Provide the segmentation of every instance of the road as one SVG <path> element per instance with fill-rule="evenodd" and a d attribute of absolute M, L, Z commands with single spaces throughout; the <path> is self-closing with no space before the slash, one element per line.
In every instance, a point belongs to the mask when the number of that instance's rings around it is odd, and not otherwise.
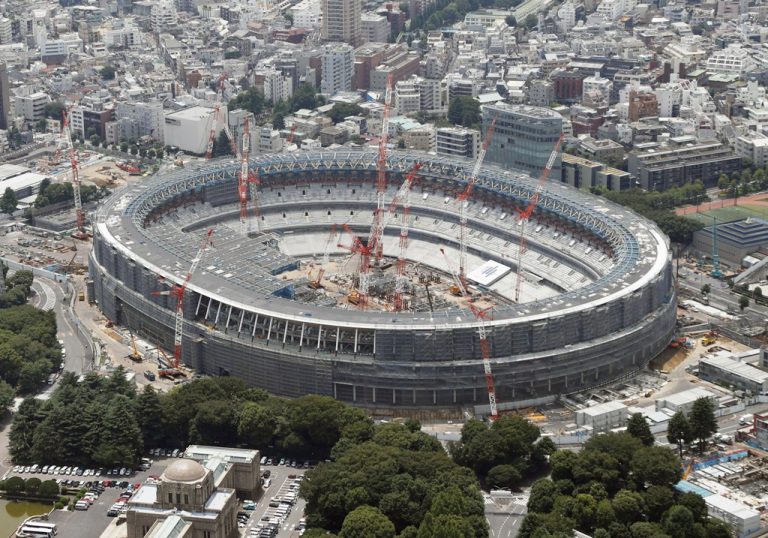
<path fill-rule="evenodd" d="M 489 495 L 484 493 L 485 513 L 490 529 L 490 538 L 514 538 L 517 534 L 524 518 L 527 513 L 527 506 L 530 490 L 525 490 L 521 493 L 515 492 L 509 497 L 501 498 Z"/>

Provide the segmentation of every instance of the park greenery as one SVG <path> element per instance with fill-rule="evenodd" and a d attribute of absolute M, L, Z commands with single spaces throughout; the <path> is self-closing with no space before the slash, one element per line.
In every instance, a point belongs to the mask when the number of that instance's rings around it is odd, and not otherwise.
<path fill-rule="evenodd" d="M 707 200 L 704 186 L 700 181 L 686 184 L 680 187 L 675 187 L 662 192 L 655 191 L 647 192 L 640 189 L 632 189 L 621 191 L 610 191 L 602 189 L 593 189 L 593 193 L 602 195 L 610 201 L 628 207 L 643 216 L 655 222 L 663 232 L 667 234 L 673 242 L 684 244 L 690 243 L 694 232 L 703 228 L 703 224 L 691 219 L 677 215 L 671 210 L 679 205 L 700 203 Z"/>
<path fill-rule="evenodd" d="M 479 101 L 471 97 L 461 96 L 451 99 L 447 115 L 449 121 L 456 125 L 460 125 L 465 127 L 479 129 L 481 120 L 481 114 Z"/>
<path fill-rule="evenodd" d="M 518 487 L 523 479 L 539 473 L 546 468 L 548 456 L 555 451 L 555 445 L 550 438 L 540 438 L 540 430 L 537 426 L 518 416 L 503 416 L 489 426 L 480 420 L 471 419 L 463 427 L 460 441 L 451 445 L 450 450 L 455 462 L 472 469 L 480 481 L 490 488 L 501 488 L 512 489 Z"/>
<path fill-rule="evenodd" d="M 326 103 L 324 97 L 318 94 L 316 89 L 311 84 L 301 83 L 288 101 L 279 101 L 275 103 L 268 102 L 261 91 L 254 87 L 240 93 L 230 100 L 228 106 L 230 110 L 244 109 L 259 117 L 268 107 L 272 105 L 272 122 L 279 125 L 284 117 L 301 109 L 313 109 Z"/>
<path fill-rule="evenodd" d="M 35 476 L 27 479 L 17 476 L 12 476 L 4 480 L 0 480 L 0 491 L 4 492 L 6 496 L 15 499 L 21 499 L 25 498 L 36 499 L 56 499 L 60 493 L 60 489 L 56 480 L 52 479 L 43 481 Z"/>
<path fill-rule="evenodd" d="M 680 479 L 682 472 L 680 460 L 673 450 L 658 446 L 648 446 L 639 438 L 626 432 L 593 436 L 578 453 L 562 450 L 555 451 L 550 458 L 551 477 L 538 480 L 533 484 L 528 504 L 528 512 L 517 535 L 521 538 L 556 538 L 572 537 L 574 528 L 595 538 L 726 538 L 731 536 L 728 526 L 716 520 L 708 518 L 706 505 L 703 498 L 693 493 L 680 493 L 672 488 Z"/>
<path fill-rule="evenodd" d="M 41 183 L 38 194 L 34 203 L 34 207 L 39 208 L 62 202 L 70 202 L 74 204 L 73 186 L 70 182 L 52 183 L 49 178 L 44 178 Z M 105 187 L 97 187 L 93 185 L 81 185 L 80 189 L 82 202 L 85 203 L 98 200 L 108 195 L 111 192 Z"/>
<path fill-rule="evenodd" d="M 741 172 L 734 172 L 729 175 L 722 174 L 719 176 L 717 185 L 727 197 L 733 198 L 768 189 L 768 168 L 760 168 L 747 163 Z"/>
<path fill-rule="evenodd" d="M 58 366 L 61 360 L 61 350 L 56 337 L 57 333 L 55 316 L 53 312 L 46 312 L 25 304 L 31 293 L 33 274 L 29 271 L 18 271 L 11 276 L 7 276 L 8 268 L 1 266 L 5 279 L 5 290 L 0 296 L 0 409 L 6 409 L 12 402 L 15 393 L 28 394 L 37 389 Z"/>
<path fill-rule="evenodd" d="M 335 103 L 328 114 L 334 124 L 336 124 L 344 120 L 346 117 L 362 115 L 364 110 L 358 105 L 351 103 Z"/>
<path fill-rule="evenodd" d="M 513 9 L 521 4 L 524 0 L 438 0 L 420 13 L 411 14 L 410 31 L 415 32 L 419 30 L 430 31 L 449 26 L 463 19 L 467 13 L 483 8 L 506 9 Z M 535 26 L 537 17 L 533 16 L 533 22 L 526 20 L 525 25 L 529 28 Z M 517 22 L 513 17 L 506 22 L 511 26 L 516 26 Z"/>
<path fill-rule="evenodd" d="M 10 215 L 17 209 L 18 204 L 18 200 L 15 192 L 12 188 L 8 187 L 4 192 L 0 201 L 0 212 Z"/>

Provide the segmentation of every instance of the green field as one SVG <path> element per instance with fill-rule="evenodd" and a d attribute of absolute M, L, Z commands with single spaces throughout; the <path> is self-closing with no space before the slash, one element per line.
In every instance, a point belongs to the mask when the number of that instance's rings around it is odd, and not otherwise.
<path fill-rule="evenodd" d="M 768 207 L 746 204 L 742 205 L 713 209 L 709 211 L 689 214 L 685 216 L 707 225 L 713 224 L 713 216 L 720 222 L 727 222 L 745 219 L 749 217 L 758 217 L 768 220 Z"/>

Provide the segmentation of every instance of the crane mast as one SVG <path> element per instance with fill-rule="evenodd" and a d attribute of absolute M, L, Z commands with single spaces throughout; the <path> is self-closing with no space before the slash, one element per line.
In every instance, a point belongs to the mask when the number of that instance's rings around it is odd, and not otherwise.
<path fill-rule="evenodd" d="M 174 338 L 174 345 L 173 356 L 170 362 L 170 366 L 176 370 L 181 365 L 184 314 L 183 310 L 184 298 L 187 286 L 201 261 L 207 248 L 212 245 L 212 237 L 214 230 L 212 228 L 207 231 L 197 252 L 191 263 L 190 267 L 186 274 L 185 278 L 181 285 L 174 285 L 170 290 L 151 293 L 156 296 L 163 295 L 173 296 L 176 300 Z"/>
<path fill-rule="evenodd" d="M 62 111 L 63 119 L 63 131 L 65 135 L 68 146 L 72 182 L 76 215 L 76 230 L 74 237 L 81 239 L 88 238 L 85 229 L 85 217 L 83 212 L 80 188 L 79 167 L 78 156 L 72 140 L 71 128 L 68 111 Z"/>
<path fill-rule="evenodd" d="M 467 225 L 466 204 L 477 182 L 478 176 L 494 131 L 496 122 L 495 116 L 489 126 L 485 135 L 482 146 L 464 191 L 457 198 L 459 205 L 459 212 L 460 232 L 459 241 L 460 245 L 459 262 L 459 277 L 464 284 L 466 279 L 467 251 L 466 253 L 467 231 Z"/>
<path fill-rule="evenodd" d="M 377 163 L 377 180 L 376 184 L 377 194 L 377 205 L 368 240 L 367 245 L 370 256 L 374 256 L 378 266 L 383 255 L 383 246 L 382 242 L 384 227 L 384 215 L 386 211 L 385 200 L 387 185 L 387 147 L 389 136 L 388 131 L 389 119 L 391 108 L 392 83 L 393 79 L 391 74 L 387 77 L 381 135 L 379 145 Z"/>
<path fill-rule="evenodd" d="M 399 252 L 396 264 L 396 284 L 394 298 L 394 309 L 399 312 L 405 308 L 403 296 L 405 292 L 407 283 L 406 270 L 406 259 L 408 244 L 409 219 L 410 207 L 409 197 L 411 188 L 416 177 L 418 170 L 423 166 L 417 161 L 409 172 L 390 205 L 388 213 L 390 216 L 394 214 L 399 203 L 402 207 L 399 243 Z"/>
<path fill-rule="evenodd" d="M 495 421 L 498 417 L 498 413 L 495 386 L 490 360 L 491 352 L 488 337 L 489 332 L 485 323 L 490 316 L 488 312 L 493 308 L 480 309 L 474 303 L 466 288 L 465 284 L 452 266 L 445 251 L 441 247 L 440 251 L 444 258 L 447 266 L 452 275 L 456 285 L 465 299 L 470 310 L 479 323 L 478 328 L 478 333 L 484 372 L 489 401 L 490 413 L 490 420 Z"/>
<path fill-rule="evenodd" d="M 209 135 L 206 151 L 206 160 L 211 160 L 217 131 L 217 127 L 221 119 L 221 107 L 223 100 L 224 81 L 226 80 L 226 74 L 224 73 L 218 78 L 218 87 L 213 115 L 213 121 Z M 231 151 L 234 156 L 238 156 L 238 148 L 230 129 L 226 117 L 224 120 L 224 130 L 230 144 Z"/>
<path fill-rule="evenodd" d="M 246 236 L 248 232 L 248 184 L 251 177 L 249 170 L 248 161 L 250 146 L 250 135 L 248 118 L 246 115 L 242 139 L 241 163 L 241 167 L 238 180 L 238 191 L 240 206 L 240 217 L 241 233 Z"/>
<path fill-rule="evenodd" d="M 561 134 L 552 151 L 537 184 L 536 188 L 526 208 L 520 212 L 518 220 L 521 224 L 520 241 L 518 249 L 517 269 L 515 293 L 515 302 L 519 304 L 522 281 L 523 254 L 525 253 L 527 246 L 527 240 L 525 235 L 527 222 L 533 213 L 544 190 L 549 175 L 556 161 L 564 136 L 565 135 Z"/>

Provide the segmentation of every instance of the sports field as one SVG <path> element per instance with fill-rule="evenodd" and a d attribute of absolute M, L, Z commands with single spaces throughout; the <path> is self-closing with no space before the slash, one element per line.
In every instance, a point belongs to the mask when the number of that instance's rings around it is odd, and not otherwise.
<path fill-rule="evenodd" d="M 738 206 L 734 206 L 712 209 L 708 211 L 692 212 L 685 215 L 687 217 L 698 221 L 706 225 L 713 224 L 713 216 L 720 222 L 728 222 L 742 220 L 751 217 L 756 217 L 768 220 L 768 206 L 745 204 L 739 204 Z"/>

